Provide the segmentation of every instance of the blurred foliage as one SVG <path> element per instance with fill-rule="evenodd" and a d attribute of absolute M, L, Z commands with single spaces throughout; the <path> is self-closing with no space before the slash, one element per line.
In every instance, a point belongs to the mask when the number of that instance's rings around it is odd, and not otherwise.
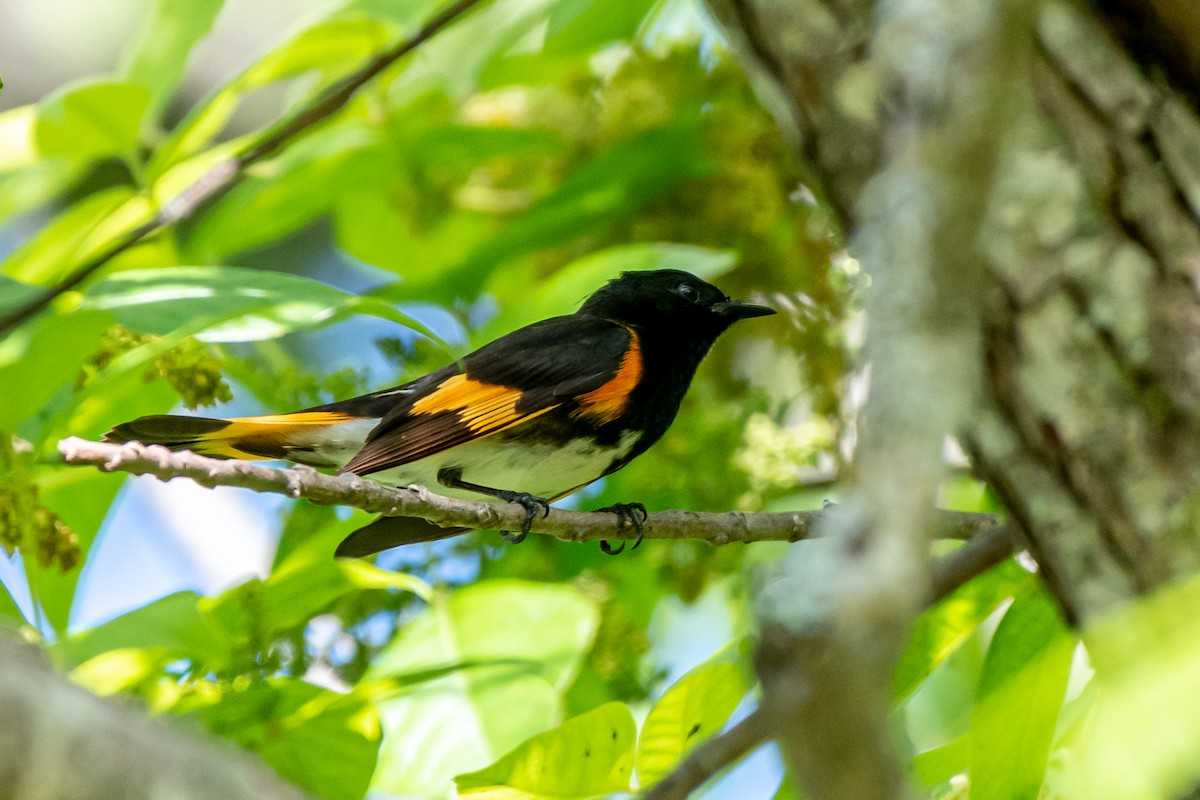
<path fill-rule="evenodd" d="M 81 556 L 77 537 L 58 515 L 38 501 L 38 485 L 29 478 L 30 460 L 28 443 L 8 435 L 0 434 L 0 545 L 10 556 L 18 549 L 33 553 L 38 567 L 43 569 L 55 567 L 64 572 L 78 568 Z"/>
<path fill-rule="evenodd" d="M 854 438 L 854 349 L 863 281 L 824 211 L 804 188 L 800 164 L 701 10 L 686 0 L 493 0 L 384 73 L 334 116 L 253 169 L 230 191 L 184 222 L 125 251 L 90 280 L 0 341 L 0 542 L 27 555 L 0 601 L 0 620 L 42 637 L 57 663 L 94 692 L 131 697 L 152 713 L 175 715 L 253 750 L 289 780 L 324 798 L 399 795 L 517 797 L 588 797 L 649 786 L 725 723 L 754 688 L 738 645 L 751 631 L 747 598 L 754 574 L 784 547 L 713 548 L 696 542 L 651 542 L 617 559 L 540 537 L 510 549 L 491 533 L 379 558 L 380 566 L 333 561 L 332 550 L 366 515 L 291 503 L 282 511 L 271 573 L 208 596 L 181 590 L 91 628 L 76 624 L 81 564 L 91 564 L 100 527 L 116 520 L 121 476 L 58 467 L 51 454 L 62 435 L 94 436 L 133 416 L 216 403 L 282 412 L 416 377 L 520 325 L 565 312 L 622 269 L 687 268 L 737 296 L 763 292 L 784 314 L 731 332 L 704 363 L 667 437 L 630 466 L 583 494 L 583 508 L 637 499 L 653 509 L 811 508 L 830 496 Z M 220 0 L 156 0 L 115 73 L 69 83 L 36 104 L 0 113 L 0 227 L 22 241 L 0 264 L 0 311 L 12 311 L 146 219 L 189 183 L 258 134 L 230 128 L 236 109 L 276 88 L 292 110 L 436 11 L 436 1 L 356 0 L 294 31 L 176 120 L 171 103 L 193 46 L 207 35 L 222 7 Z M 1098 699 L 1085 657 L 1028 571 L 1013 561 L 964 586 L 918 619 L 894 679 L 897 725 L 910 745 L 913 778 L 933 797 L 1094 797 L 1088 781 L 1117 771 L 1085 756 Z M 1127 666 L 1097 741 L 1109 749 L 1144 693 L 1136 666 Z M 1177 786 L 1197 776 L 1178 748 L 1162 747 L 1144 781 L 1121 772 L 1119 786 Z M 965 510 L 995 510 L 982 485 L 962 475 L 946 484 L 944 503 Z M 1160 665 L 1195 664 L 1194 638 L 1178 630 L 1161 642 Z M 1133 612 L 1129 625 L 1166 625 L 1166 602 Z M 715 602 L 722 619 L 687 616 Z M 86 581 L 131 580 L 92 569 Z M 1177 742 L 1200 741 L 1194 722 Z"/>
<path fill-rule="evenodd" d="M 143 377 L 147 382 L 164 377 L 186 407 L 191 409 L 232 400 L 232 394 L 220 371 L 220 365 L 210 352 L 193 338 L 189 337 L 157 357 Z M 98 350 L 87 358 L 83 364 L 77 382 L 77 388 L 82 389 L 118 357 L 138 347 L 158 342 L 160 338 L 152 334 L 137 333 L 122 325 L 114 325 L 101 336 Z"/>

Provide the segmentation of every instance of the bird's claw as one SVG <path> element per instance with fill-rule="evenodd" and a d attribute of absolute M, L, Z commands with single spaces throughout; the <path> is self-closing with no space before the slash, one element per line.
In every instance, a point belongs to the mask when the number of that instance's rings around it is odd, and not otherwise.
<path fill-rule="evenodd" d="M 511 544 L 518 544 L 524 541 L 527 535 L 525 532 L 521 532 L 514 534 L 508 531 L 502 530 L 498 532 L 505 541 Z"/>
<path fill-rule="evenodd" d="M 549 503 L 546 499 L 524 492 L 506 492 L 499 498 L 511 503 L 516 503 L 524 507 L 526 515 L 520 532 L 515 534 L 508 531 L 500 531 L 500 535 L 508 542 L 512 544 L 518 544 L 523 541 L 531 530 L 532 524 L 541 509 L 543 519 L 549 515 Z"/>
<path fill-rule="evenodd" d="M 642 543 L 644 534 L 643 525 L 648 517 L 648 513 L 643 503 L 619 503 L 600 509 L 598 511 L 615 513 L 618 517 L 618 529 L 621 530 L 630 524 L 634 526 L 636 534 L 631 550 L 636 549 Z M 624 551 L 626 542 L 622 541 L 619 547 L 614 549 L 607 540 L 600 540 L 600 550 L 607 555 L 616 555 Z"/>

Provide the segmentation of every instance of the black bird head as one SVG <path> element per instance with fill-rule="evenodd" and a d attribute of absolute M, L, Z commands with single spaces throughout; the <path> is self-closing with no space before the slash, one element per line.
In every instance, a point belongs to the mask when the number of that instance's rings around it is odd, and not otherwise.
<path fill-rule="evenodd" d="M 777 313 L 773 309 L 743 301 L 732 300 L 719 289 L 689 273 L 679 270 L 665 269 L 652 271 L 624 272 L 590 296 L 579 310 L 580 314 L 601 317 L 629 325 L 638 330 L 667 331 L 689 338 L 714 339 L 737 320 Z"/>

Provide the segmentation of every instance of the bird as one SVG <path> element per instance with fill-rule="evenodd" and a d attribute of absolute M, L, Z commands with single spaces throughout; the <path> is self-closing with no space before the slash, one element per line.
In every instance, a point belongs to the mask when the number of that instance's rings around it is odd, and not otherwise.
<path fill-rule="evenodd" d="M 394 486 L 423 485 L 455 498 L 519 503 L 527 512 L 521 532 L 501 534 L 514 544 L 526 537 L 538 513 L 549 514 L 549 504 L 621 469 L 659 440 L 674 420 L 697 369 L 720 335 L 737 321 L 776 313 L 771 307 L 731 298 L 710 283 L 680 269 L 623 272 L 587 297 L 575 313 L 542 320 L 508 333 L 446 366 L 400 386 L 294 412 L 225 419 L 177 415 L 149 415 L 114 426 L 104 437 L 109 442 L 137 441 L 219 458 L 280 459 L 363 476 Z M 399 546 L 457 535 L 467 528 L 444 528 L 417 517 L 382 516 L 343 539 L 334 556 L 357 559 Z M 620 503 L 600 510 L 617 513 L 619 526 L 634 525 L 638 546 L 647 512 L 641 503 Z M 619 550 L 601 541 L 603 552 L 617 554 Z"/>

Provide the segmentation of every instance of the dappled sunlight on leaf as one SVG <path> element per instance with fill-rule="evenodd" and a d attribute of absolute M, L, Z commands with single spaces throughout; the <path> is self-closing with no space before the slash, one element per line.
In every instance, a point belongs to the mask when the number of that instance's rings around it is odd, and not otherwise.
<path fill-rule="evenodd" d="M 669 688 L 651 709 L 641 728 L 637 753 L 637 775 L 639 786 L 649 787 L 668 774 L 691 749 L 720 731 L 749 689 L 742 665 L 727 661 L 718 661 L 695 668 Z"/>
<path fill-rule="evenodd" d="M 364 678 L 369 682 L 395 675 L 462 662 L 476 664 L 380 704 L 386 730 L 380 767 L 373 785 L 377 791 L 424 794 L 445 792 L 452 774 L 481 767 L 523 739 L 553 725 L 560 713 L 561 695 L 573 677 L 595 634 L 597 609 L 573 588 L 516 581 L 489 581 L 459 590 L 446 597 L 436 597 L 431 607 L 404 626 L 395 641 L 381 653 Z"/>
<path fill-rule="evenodd" d="M 566 798 L 585 798 L 630 790 L 637 734 L 632 714 L 624 704 L 610 703 L 566 722 L 560 726 L 525 741 L 498 761 L 482 770 L 456 776 L 455 781 L 460 797 L 482 800 L 560 800 Z"/>

